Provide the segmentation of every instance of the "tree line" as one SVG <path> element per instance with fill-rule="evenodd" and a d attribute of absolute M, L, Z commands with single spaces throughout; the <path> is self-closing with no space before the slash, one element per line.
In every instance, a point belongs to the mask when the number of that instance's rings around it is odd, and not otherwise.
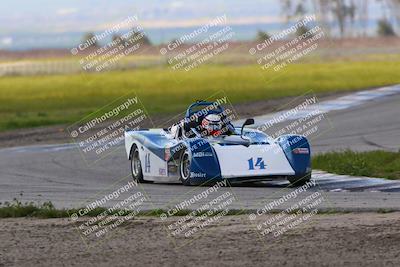
<path fill-rule="evenodd" d="M 400 27 L 400 0 L 280 0 L 281 6 L 281 11 L 287 22 L 298 19 L 307 14 L 313 13 L 317 15 L 319 22 L 326 32 L 332 36 L 336 29 L 337 36 L 342 38 L 345 37 L 366 36 L 369 26 L 370 17 L 369 10 L 373 1 L 381 10 L 381 16 L 376 22 L 376 34 L 379 36 L 396 36 L 395 26 Z M 264 39 L 270 35 L 264 31 L 259 31 L 257 35 L 257 39 Z M 303 26 L 302 31 L 307 30 Z"/>
<path fill-rule="evenodd" d="M 359 26 L 362 30 L 362 35 L 366 35 L 368 27 L 369 17 L 369 7 L 373 2 L 370 0 L 282 0 L 282 7 L 287 19 L 294 17 L 303 15 L 307 12 L 312 12 L 318 15 L 322 24 L 330 31 L 336 26 L 339 30 L 340 37 L 350 36 L 354 36 L 356 33 L 355 29 L 357 20 L 359 22 Z M 381 35 L 394 35 L 395 33 L 392 23 L 392 21 L 400 22 L 400 0 L 377 0 L 376 3 L 380 6 L 382 15 L 377 24 L 377 33 Z M 332 26 L 331 21 L 335 22 Z"/>
<path fill-rule="evenodd" d="M 329 35 L 335 35 L 333 31 L 337 31 L 337 36 L 342 37 L 366 36 L 369 26 L 368 24 L 370 20 L 369 8 L 373 1 L 381 8 L 381 16 L 376 22 L 376 34 L 379 36 L 397 36 L 396 29 L 400 27 L 400 0 L 278 0 L 281 6 L 281 11 L 287 23 L 294 20 L 298 20 L 308 14 L 312 13 L 317 15 L 319 24 L 323 27 L 325 32 Z M 132 45 L 139 43 L 142 45 L 151 45 L 149 38 L 142 32 L 134 29 L 131 34 L 126 37 L 116 34 L 112 35 L 112 41 L 121 41 L 128 42 Z M 270 37 L 269 32 L 258 30 L 256 39 L 261 40 L 265 40 Z M 83 41 L 92 40 L 95 35 L 92 31 L 84 35 Z M 309 30 L 306 26 L 301 26 L 296 34 L 300 35 Z M 91 42 L 91 47 L 99 47 L 99 42 Z M 141 34 L 142 38 L 136 38 Z"/>

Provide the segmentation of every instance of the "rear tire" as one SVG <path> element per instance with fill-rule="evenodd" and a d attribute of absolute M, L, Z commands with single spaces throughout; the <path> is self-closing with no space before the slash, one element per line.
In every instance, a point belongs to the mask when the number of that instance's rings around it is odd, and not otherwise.
<path fill-rule="evenodd" d="M 301 186 L 305 184 L 311 180 L 311 173 L 309 173 L 303 176 L 292 176 L 288 177 L 288 179 L 291 185 L 294 186 Z"/>
<path fill-rule="evenodd" d="M 134 145 L 131 150 L 130 160 L 131 162 L 131 173 L 134 181 L 138 182 L 139 183 L 143 183 L 147 182 L 143 179 L 143 174 L 141 164 L 138 147 L 135 145 Z"/>
<path fill-rule="evenodd" d="M 180 181 L 181 181 L 183 185 L 191 185 L 190 180 L 190 169 L 191 159 L 188 150 L 185 150 L 181 155 L 180 157 L 179 166 Z"/>

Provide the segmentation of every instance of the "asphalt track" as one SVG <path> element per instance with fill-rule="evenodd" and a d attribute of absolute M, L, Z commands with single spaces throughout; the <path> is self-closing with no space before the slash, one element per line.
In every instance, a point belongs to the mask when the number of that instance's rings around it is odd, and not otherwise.
<path fill-rule="evenodd" d="M 23 201 L 45 202 L 49 200 L 58 207 L 79 207 L 90 201 L 104 196 L 131 181 L 129 165 L 123 147 L 119 147 L 116 151 L 96 164 L 88 167 L 77 148 L 69 144 L 62 145 L 32 146 L 0 149 L 0 202 L 10 201 L 14 198 Z M 379 94 L 369 91 L 363 94 L 353 94 L 329 103 L 320 103 L 320 106 L 328 107 L 327 114 L 330 127 L 322 134 L 311 139 L 313 153 L 349 148 L 355 150 L 368 150 L 381 149 L 398 151 L 400 147 L 400 90 L 396 89 L 389 94 Z M 368 211 L 382 209 L 400 210 L 400 183 L 395 181 L 334 175 L 315 171 L 312 178 L 317 184 L 302 194 L 309 195 L 318 191 L 324 196 L 324 200 L 320 205 L 320 209 L 353 210 Z M 220 188 L 220 193 L 229 191 L 235 195 L 235 200 L 230 208 L 255 210 L 270 202 L 293 192 L 294 188 L 289 188 L 287 182 L 277 181 L 251 185 Z M 131 190 L 143 192 L 147 199 L 143 205 L 143 209 L 161 208 L 166 209 L 207 189 L 206 187 L 187 187 L 176 184 L 142 184 Z M 296 200 L 290 199 L 276 209 L 286 208 Z M 206 201 L 203 199 L 186 208 L 194 208 Z M 255 118 L 258 122 L 269 117 L 267 115 Z M 116 200 L 110 200 L 106 205 L 112 205 Z"/>

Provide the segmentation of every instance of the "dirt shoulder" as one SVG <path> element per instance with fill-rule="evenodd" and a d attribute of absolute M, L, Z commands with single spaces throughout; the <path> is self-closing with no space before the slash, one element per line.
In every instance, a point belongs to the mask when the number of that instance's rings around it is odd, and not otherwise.
<path fill-rule="evenodd" d="M 0 148 L 5 147 L 10 147 L 30 145 L 55 144 L 64 143 L 69 143 L 73 142 L 66 129 L 69 125 L 56 125 L 58 126 L 37 127 L 35 128 L 14 130 L 10 131 L 0 132 Z M 240 118 L 244 118 L 266 114 L 272 112 L 290 108 L 294 98 L 296 97 L 287 97 L 283 98 L 266 100 L 236 104 L 234 106 L 235 111 Z M 169 127 L 164 122 L 170 122 L 170 119 L 176 116 L 176 114 L 171 114 L 169 115 L 164 115 L 152 116 L 152 120 L 156 127 Z M 333 99 L 350 93 L 348 92 L 332 92 L 323 94 L 317 95 L 319 101 Z M 145 127 L 152 127 L 149 125 L 145 125 Z"/>
<path fill-rule="evenodd" d="M 163 223 L 159 218 L 145 217 L 134 219 L 119 227 L 117 234 L 90 248 L 85 245 L 74 227 L 74 223 L 66 219 L 34 219 L 30 218 L 0 219 L 0 266 L 55 266 L 59 264 L 81 266 L 142 266 L 146 265 L 159 266 L 239 266 L 251 264 L 255 266 L 330 266 L 346 265 L 351 266 L 400 266 L 400 253 L 398 246 L 400 239 L 400 213 L 360 213 L 351 214 L 316 215 L 306 222 L 290 230 L 278 237 L 269 236 L 263 237 L 255 231 L 255 225 L 250 225 L 247 216 L 230 216 L 222 217 L 219 222 L 208 226 L 197 239 L 190 240 L 184 247 L 176 248 L 175 244 L 185 240 L 173 240 L 167 235 Z M 261 216 L 257 220 L 266 220 L 268 216 Z M 178 216 L 171 220 L 179 220 Z"/>

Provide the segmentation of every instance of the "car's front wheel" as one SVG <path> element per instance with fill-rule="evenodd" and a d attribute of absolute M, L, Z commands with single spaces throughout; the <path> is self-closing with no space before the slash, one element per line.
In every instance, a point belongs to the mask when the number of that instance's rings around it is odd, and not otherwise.
<path fill-rule="evenodd" d="M 191 160 L 189 152 L 186 149 L 181 155 L 180 157 L 179 166 L 180 179 L 183 185 L 190 185 L 190 170 Z"/>
<path fill-rule="evenodd" d="M 131 150 L 131 156 L 130 154 L 131 164 L 131 173 L 134 180 L 135 181 L 140 183 L 144 183 L 145 181 L 143 178 L 143 174 L 141 166 L 141 164 L 138 147 L 135 145 Z"/>

